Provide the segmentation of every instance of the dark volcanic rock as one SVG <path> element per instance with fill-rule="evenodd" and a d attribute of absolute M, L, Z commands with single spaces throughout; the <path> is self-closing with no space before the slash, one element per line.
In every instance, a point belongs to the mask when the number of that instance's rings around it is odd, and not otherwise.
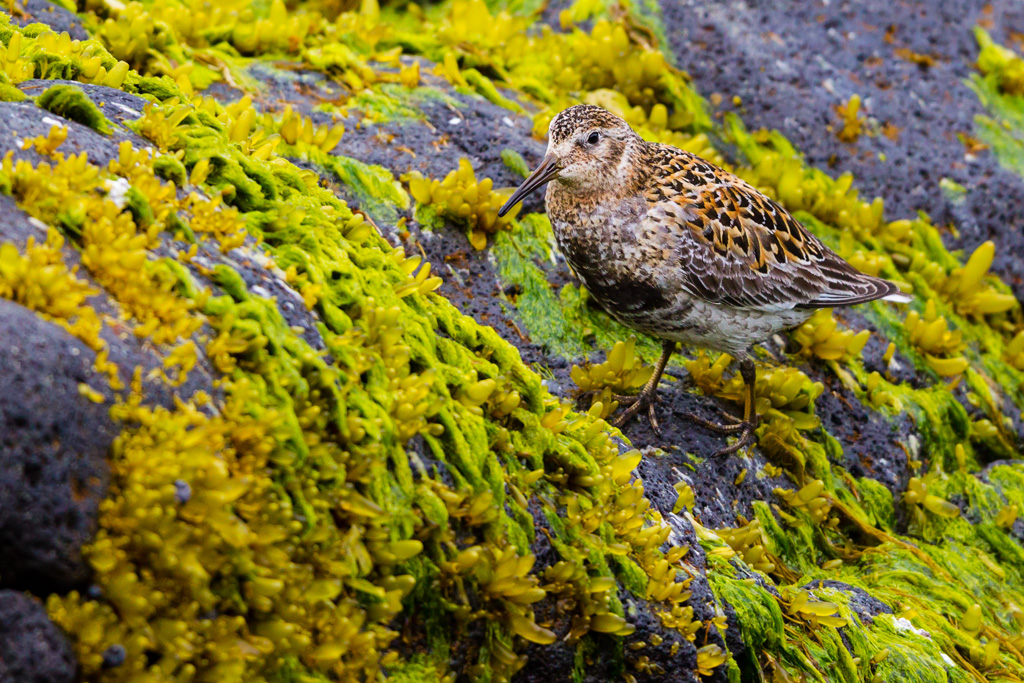
<path fill-rule="evenodd" d="M 39 136 L 45 137 L 55 124 L 68 127 L 68 136 L 58 150 L 65 155 L 86 153 L 90 161 L 104 167 L 119 154 L 118 145 L 124 140 L 130 140 L 136 149 L 150 147 L 151 143 L 132 132 L 118 125 L 110 136 L 104 135 L 83 124 L 63 118 L 57 114 L 39 108 L 30 99 L 18 103 L 0 102 L 0 151 L 15 151 L 15 156 L 37 163 L 45 159 L 33 150 L 21 150 L 20 141 Z M 71 84 L 81 88 L 97 105 L 108 119 L 117 124 L 141 116 L 143 100 L 114 89 L 101 86 L 81 84 L 68 81 L 27 81 L 19 84 L 19 88 L 32 98 L 41 95 L 50 85 Z M 122 102 L 124 108 L 115 105 Z"/>
<path fill-rule="evenodd" d="M 0 339 L 5 341 L 0 363 L 0 501 L 0 576 L 4 585 L 48 592 L 82 584 L 90 572 L 79 551 L 94 533 L 99 502 L 104 497 L 108 478 L 106 456 L 117 431 L 109 416 L 109 403 L 94 403 L 80 394 L 79 386 L 82 382 L 110 397 L 105 378 L 93 371 L 94 352 L 57 325 L 45 321 L 19 305 L 0 299 Z"/>
<path fill-rule="evenodd" d="M 12 14 L 12 22 L 22 27 L 32 23 L 44 23 L 58 33 L 67 32 L 73 40 L 86 40 L 90 37 L 78 16 L 61 6 L 44 0 L 17 0 L 14 4 L 16 9 Z"/>
<path fill-rule="evenodd" d="M 0 683 L 69 683 L 75 680 L 76 666 L 70 646 L 64 634 L 49 619 L 42 605 L 25 594 L 10 590 L 0 590 Z"/>

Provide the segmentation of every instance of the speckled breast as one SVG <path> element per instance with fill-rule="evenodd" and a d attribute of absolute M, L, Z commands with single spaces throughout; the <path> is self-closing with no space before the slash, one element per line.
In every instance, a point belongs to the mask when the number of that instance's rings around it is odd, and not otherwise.
<path fill-rule="evenodd" d="M 642 331 L 657 335 L 679 324 L 685 316 L 680 308 L 679 292 L 666 291 L 656 283 L 665 279 L 655 277 L 654 268 L 661 266 L 652 253 L 653 245 L 644 245 L 638 237 L 639 231 L 635 213 L 598 211 L 577 213 L 572 223 L 552 215 L 552 224 L 559 249 L 589 292 L 607 312 L 624 324 Z"/>

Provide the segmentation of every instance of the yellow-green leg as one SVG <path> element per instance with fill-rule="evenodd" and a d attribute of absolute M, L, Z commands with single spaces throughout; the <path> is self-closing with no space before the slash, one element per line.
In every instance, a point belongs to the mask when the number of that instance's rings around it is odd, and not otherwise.
<path fill-rule="evenodd" d="M 649 380 L 640 393 L 634 396 L 616 395 L 612 397 L 622 405 L 629 406 L 617 416 L 612 424 L 620 428 L 646 407 L 650 423 L 654 432 L 660 436 L 660 429 L 654 408 L 657 388 L 668 361 L 676 349 L 676 341 L 665 341 L 663 345 L 662 353 Z"/>
<path fill-rule="evenodd" d="M 721 424 L 690 414 L 684 415 L 687 419 L 708 429 L 724 434 L 732 434 L 739 433 L 739 439 L 733 444 L 714 453 L 712 457 L 727 455 L 737 451 L 752 443 L 755 429 L 757 424 L 757 417 L 754 410 L 755 404 L 756 367 L 751 359 L 743 359 L 740 365 L 740 372 L 745 384 L 745 403 L 742 419 L 730 424 Z"/>

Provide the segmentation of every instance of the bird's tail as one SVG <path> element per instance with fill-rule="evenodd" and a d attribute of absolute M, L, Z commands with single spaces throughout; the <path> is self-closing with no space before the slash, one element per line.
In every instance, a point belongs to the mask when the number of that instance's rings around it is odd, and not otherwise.
<path fill-rule="evenodd" d="M 882 300 L 900 303 L 909 303 L 913 300 L 913 296 L 898 290 L 897 292 L 883 296 Z"/>
<path fill-rule="evenodd" d="M 901 291 L 898 285 L 894 282 L 862 273 L 837 257 L 834 262 L 821 269 L 828 282 L 828 288 L 819 294 L 814 300 L 803 306 L 809 308 L 826 308 L 859 304 L 876 300 L 883 300 L 901 303 L 910 303 L 914 297 Z"/>

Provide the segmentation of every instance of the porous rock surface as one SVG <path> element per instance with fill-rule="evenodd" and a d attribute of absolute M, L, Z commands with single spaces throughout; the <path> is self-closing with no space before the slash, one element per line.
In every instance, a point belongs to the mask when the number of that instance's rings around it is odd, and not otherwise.
<path fill-rule="evenodd" d="M 4 683 L 70 683 L 76 679 L 76 665 L 74 655 L 65 635 L 49 619 L 44 607 L 40 602 L 25 594 L 14 590 L 0 590 L 0 680 Z"/>
<path fill-rule="evenodd" d="M 79 384 L 97 384 L 97 373 L 93 370 L 94 352 L 55 324 L 40 319 L 33 312 L 7 300 L 0 300 L 0 338 L 6 341 L 0 359 L 0 482 L 0 550 L 3 585 L 21 588 L 70 588 L 88 579 L 89 571 L 80 551 L 96 531 L 97 509 L 106 492 L 108 450 L 117 432 L 106 407 L 82 397 Z"/>

